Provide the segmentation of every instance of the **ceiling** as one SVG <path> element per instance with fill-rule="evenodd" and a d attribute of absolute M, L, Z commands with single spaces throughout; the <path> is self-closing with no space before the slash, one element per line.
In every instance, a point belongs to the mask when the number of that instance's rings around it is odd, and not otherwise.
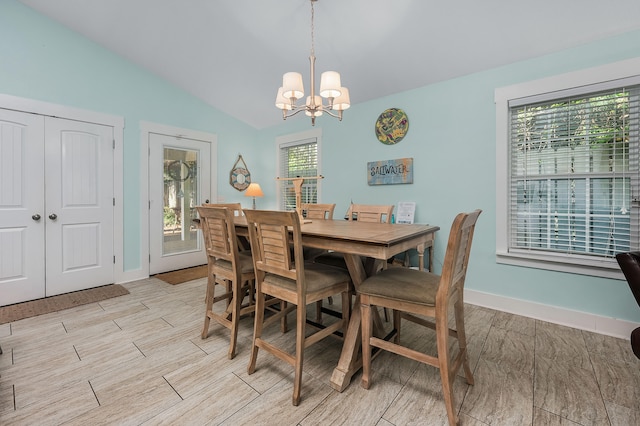
<path fill-rule="evenodd" d="M 329 69 L 341 72 L 343 85 L 349 88 L 352 105 L 426 85 L 558 51 L 640 28 L 640 1 L 636 0 L 481 0 L 436 1 L 432 0 L 318 0 L 315 4 L 315 29 L 316 75 Z M 309 93 L 310 0 L 20 0 L 21 2 L 199 98 L 214 107 L 258 129 L 282 122 L 281 112 L 273 105 L 284 71 L 298 71 L 304 75 L 305 91 Z"/>

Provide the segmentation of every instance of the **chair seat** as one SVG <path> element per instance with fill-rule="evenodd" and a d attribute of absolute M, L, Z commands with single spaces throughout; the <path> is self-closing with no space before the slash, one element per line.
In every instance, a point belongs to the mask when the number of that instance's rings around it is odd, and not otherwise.
<path fill-rule="evenodd" d="M 304 268 L 305 279 L 307 284 L 307 293 L 314 293 L 332 286 L 350 281 L 350 275 L 346 270 L 326 265 L 306 262 Z M 291 291 L 295 293 L 297 286 L 296 281 L 274 274 L 267 273 L 264 278 L 264 282 L 273 285 L 281 287 Z"/>
<path fill-rule="evenodd" d="M 253 272 L 254 267 L 251 252 L 239 252 L 239 257 L 241 273 L 245 274 Z M 232 263 L 226 260 L 222 259 L 217 259 L 214 265 L 215 268 L 220 268 L 225 269 L 231 271 Z"/>
<path fill-rule="evenodd" d="M 440 276 L 432 273 L 406 268 L 391 268 L 382 271 L 365 280 L 360 286 L 358 290 L 359 294 L 366 294 L 372 296 L 381 296 L 392 300 L 401 301 L 405 301 L 426 306 L 435 306 L 435 300 L 436 294 L 440 280 Z"/>

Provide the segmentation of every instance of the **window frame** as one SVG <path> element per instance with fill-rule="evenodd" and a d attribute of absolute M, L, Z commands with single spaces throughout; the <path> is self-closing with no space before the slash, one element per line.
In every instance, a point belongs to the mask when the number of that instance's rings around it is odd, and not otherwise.
<path fill-rule="evenodd" d="M 510 178 L 511 174 L 510 149 L 510 104 L 519 104 L 526 98 L 526 104 L 563 97 L 588 93 L 598 90 L 636 84 L 640 84 L 640 57 L 610 64 L 499 88 L 495 90 L 494 97 L 496 112 L 496 263 L 528 267 L 555 271 L 618 279 L 625 279 L 614 259 L 588 256 L 557 254 L 514 249 L 509 250 Z"/>
<path fill-rule="evenodd" d="M 310 140 L 315 139 L 317 147 L 317 174 L 321 176 L 322 158 L 322 132 L 320 128 L 307 131 L 277 137 L 275 146 L 276 150 L 277 166 L 276 172 L 278 177 L 282 177 L 280 175 L 283 168 L 281 153 L 281 149 L 299 145 L 303 145 L 309 143 Z M 277 203 L 278 209 L 283 209 L 284 195 L 282 189 L 283 187 L 282 182 L 276 181 Z M 317 181 L 317 202 L 321 203 L 321 179 Z"/>

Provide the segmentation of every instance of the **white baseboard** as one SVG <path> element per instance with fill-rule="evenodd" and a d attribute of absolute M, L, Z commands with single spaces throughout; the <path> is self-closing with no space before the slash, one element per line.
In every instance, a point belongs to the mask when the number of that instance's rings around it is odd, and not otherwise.
<path fill-rule="evenodd" d="M 631 331 L 640 326 L 640 323 L 592 314 L 538 303 L 491 294 L 465 288 L 464 295 L 465 303 L 476 305 L 557 324 L 629 340 Z"/>

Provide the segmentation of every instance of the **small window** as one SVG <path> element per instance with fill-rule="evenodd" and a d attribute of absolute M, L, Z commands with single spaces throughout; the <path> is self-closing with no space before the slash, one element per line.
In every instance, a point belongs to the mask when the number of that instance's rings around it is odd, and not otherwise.
<path fill-rule="evenodd" d="M 319 175 L 319 137 L 315 136 L 286 141 L 280 140 L 278 144 L 279 158 L 279 177 L 284 178 L 307 177 L 314 177 Z M 280 208 L 283 210 L 295 210 L 296 204 L 295 188 L 293 182 L 289 180 L 278 181 L 279 201 Z M 301 199 L 301 203 L 317 203 L 318 199 L 319 179 L 305 179 L 302 186 Z"/>

